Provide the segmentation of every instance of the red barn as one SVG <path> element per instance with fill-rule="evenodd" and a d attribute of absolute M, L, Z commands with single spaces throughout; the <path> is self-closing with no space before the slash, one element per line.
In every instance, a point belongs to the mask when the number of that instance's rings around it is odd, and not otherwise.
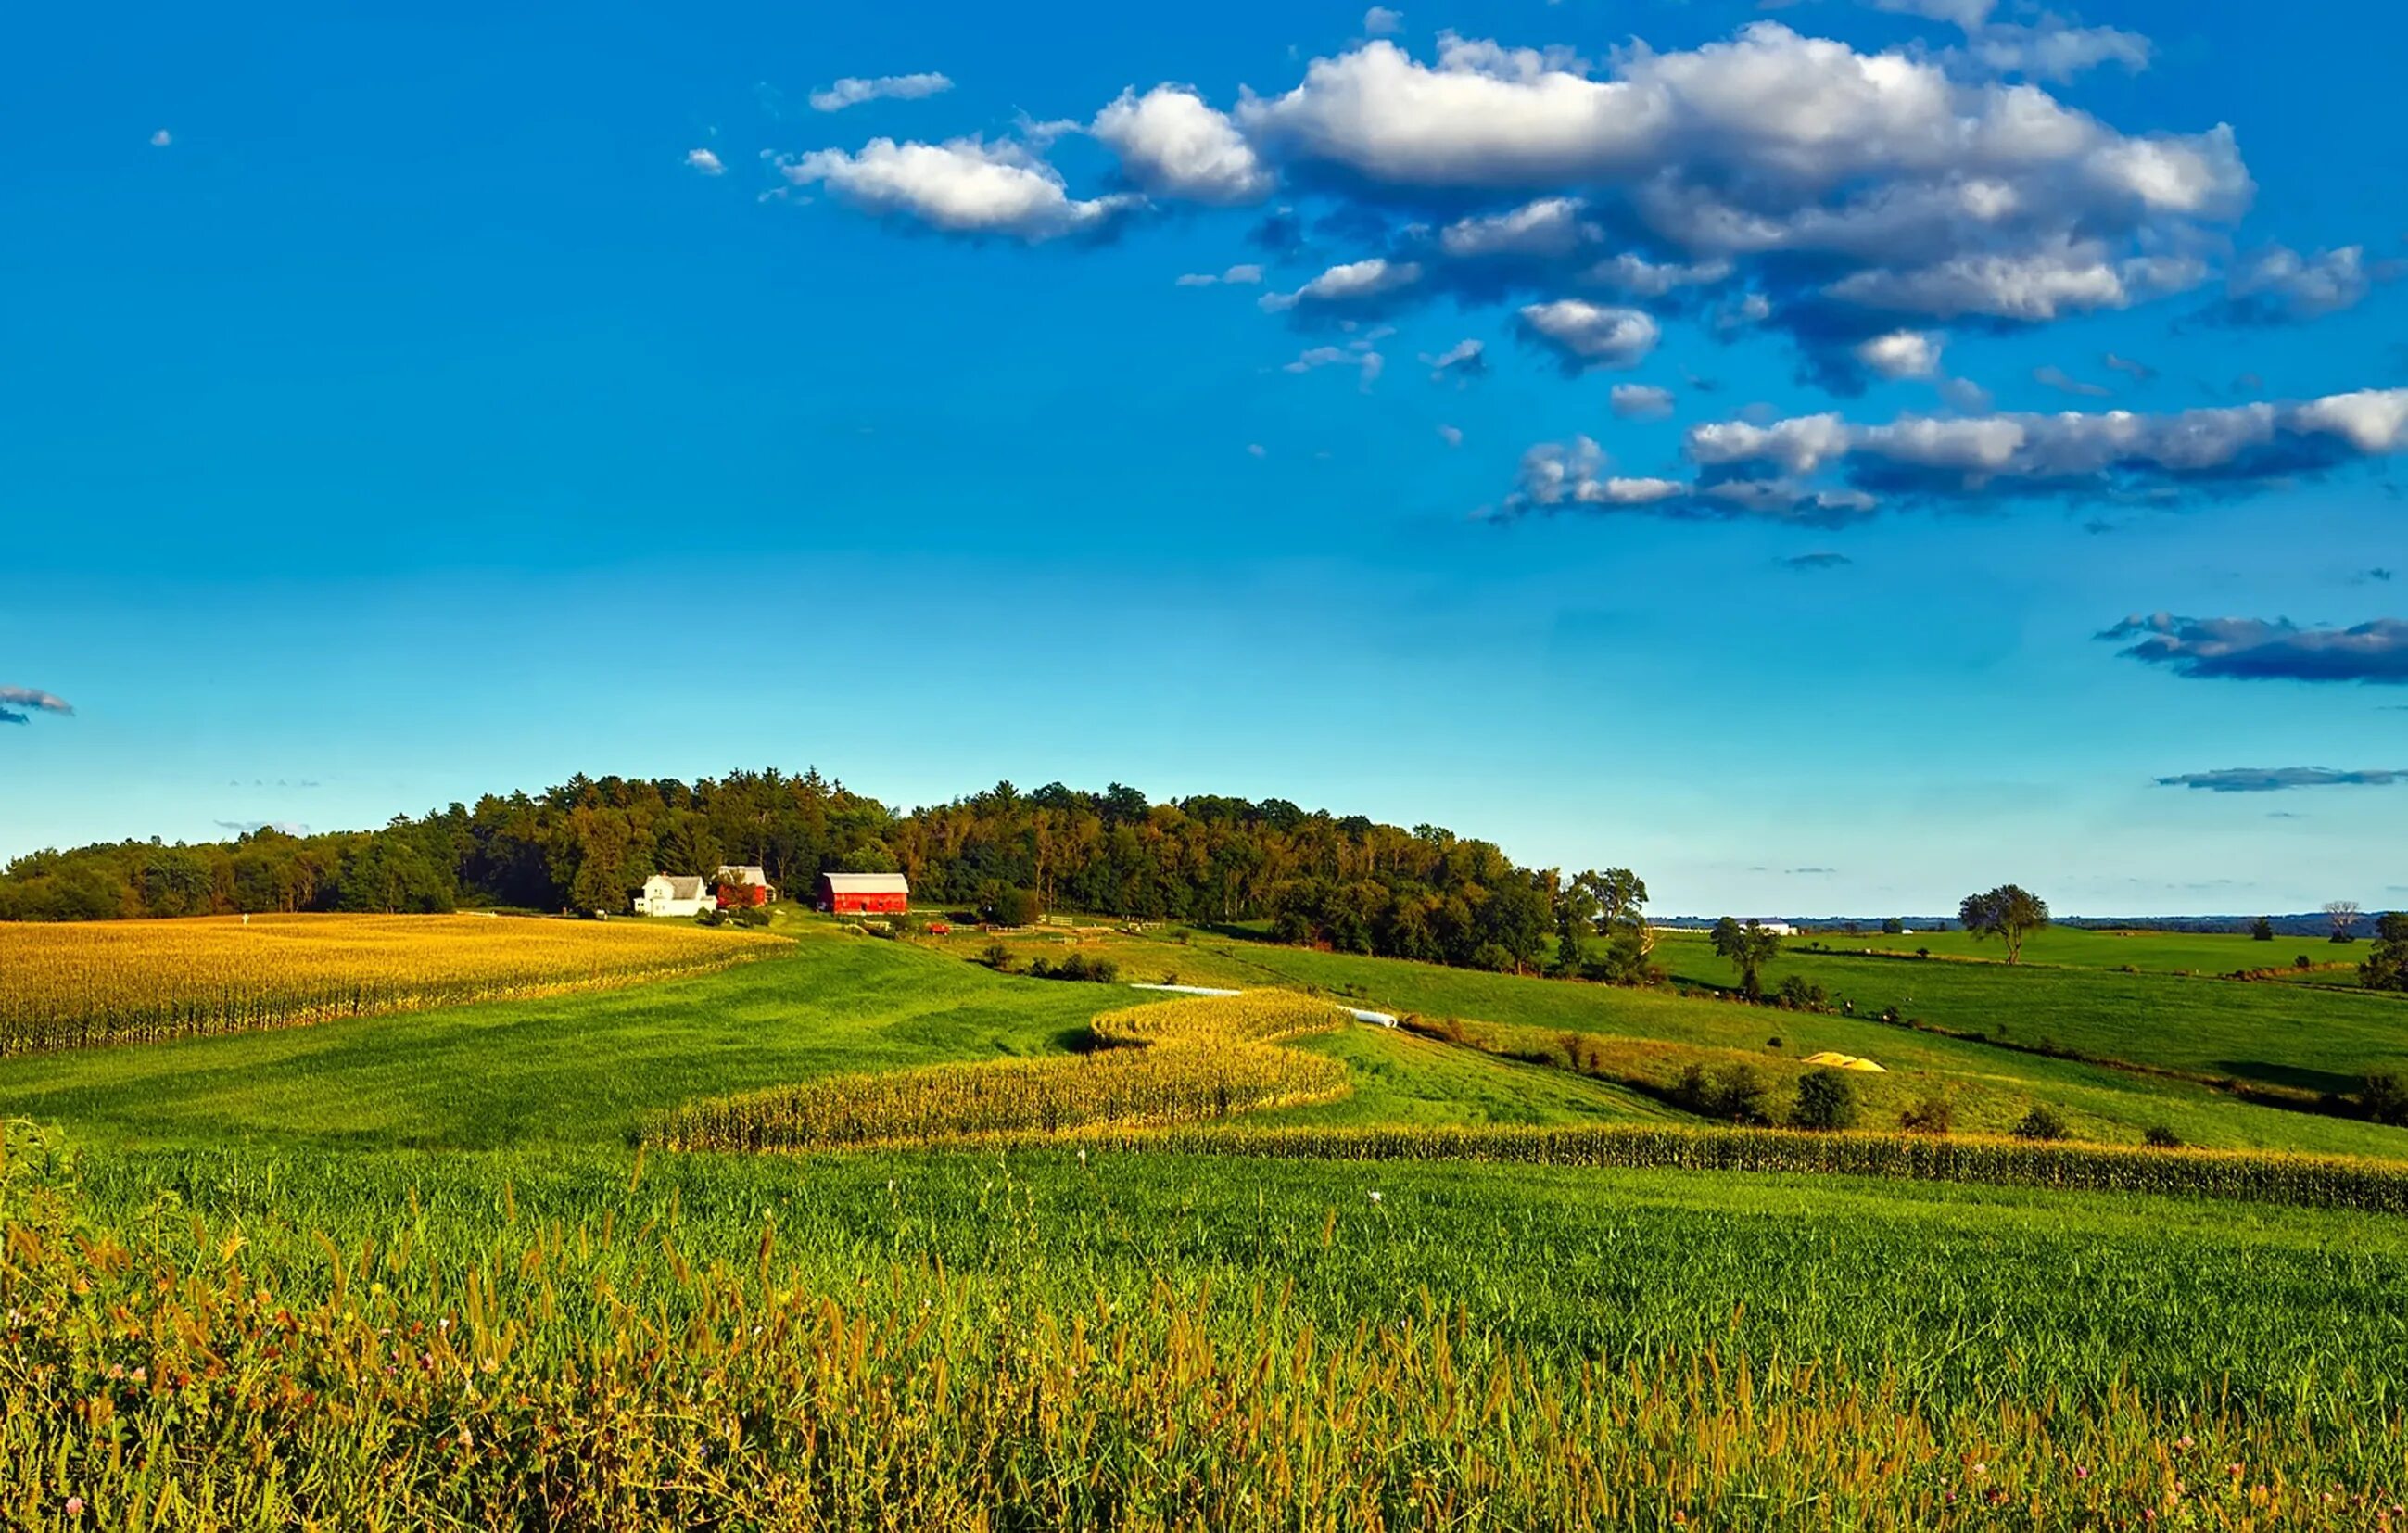
<path fill-rule="evenodd" d="M 767 879 L 764 869 L 757 865 L 726 865 L 721 867 L 714 877 L 718 903 L 721 909 L 765 906 L 776 897 L 776 891 Z"/>
<path fill-rule="evenodd" d="M 907 879 L 899 873 L 829 873 L 821 875 L 819 906 L 823 911 L 839 914 L 900 914 L 908 911 L 909 886 Z"/>

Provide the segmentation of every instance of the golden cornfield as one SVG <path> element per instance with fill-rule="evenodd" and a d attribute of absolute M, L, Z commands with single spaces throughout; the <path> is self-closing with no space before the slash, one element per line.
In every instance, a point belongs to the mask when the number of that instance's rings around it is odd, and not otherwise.
<path fill-rule="evenodd" d="M 1164 1126 L 1228 1118 L 1239 1113 L 1335 1099 L 1350 1089 L 1343 1061 L 1274 1047 L 1280 1040 L 1339 1028 L 1346 1018 L 1328 1003 L 1280 992 L 1151 1003 L 1103 1014 L 1090 1024 L 1097 1048 L 1069 1056 L 933 1065 L 911 1069 L 845 1073 L 796 1085 L 685 1104 L 659 1120 L 649 1137 L 672 1148 L 797 1149 L 880 1143 L 913 1143 L 994 1133 L 1054 1133 L 1090 1125 Z"/>
<path fill-rule="evenodd" d="M 785 941 L 758 933 L 637 922 L 606 924 L 537 918 L 301 914 L 49 924 L 0 924 L 0 1054 L 159 1039 L 308 1024 L 479 1000 L 528 997 L 708 970 L 783 949 Z"/>

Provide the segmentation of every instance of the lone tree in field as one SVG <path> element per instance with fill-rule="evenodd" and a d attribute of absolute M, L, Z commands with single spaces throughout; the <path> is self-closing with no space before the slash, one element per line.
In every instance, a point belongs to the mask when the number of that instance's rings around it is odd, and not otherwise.
<path fill-rule="evenodd" d="M 2274 940 L 2275 934 L 2270 918 L 2262 915 L 2254 924 L 2251 934 L 2253 940 L 2270 942 Z"/>
<path fill-rule="evenodd" d="M 1760 969 L 1777 955 L 1780 946 L 1780 936 L 1752 918 L 1743 925 L 1727 915 L 1717 922 L 1711 934 L 1711 942 L 1715 953 L 1740 968 L 1742 992 L 1751 1000 L 1761 999 Z"/>
<path fill-rule="evenodd" d="M 1960 924 L 1979 940 L 1996 936 L 2004 939 L 2009 965 L 2018 964 L 2023 939 L 2032 931 L 2047 925 L 2051 918 L 2045 901 L 2016 885 L 2007 883 L 1985 893 L 1967 896 L 1960 905 Z"/>
<path fill-rule="evenodd" d="M 2328 902 L 2321 908 L 2331 924 L 2331 942 L 2344 944 L 2354 940 L 2354 929 L 2360 919 L 2361 908 L 2358 902 L 2354 900 L 2336 900 Z"/>

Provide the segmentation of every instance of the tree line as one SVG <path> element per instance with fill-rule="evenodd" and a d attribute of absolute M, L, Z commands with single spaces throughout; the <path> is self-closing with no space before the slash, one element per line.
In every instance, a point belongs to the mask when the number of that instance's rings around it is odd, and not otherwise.
<path fill-rule="evenodd" d="M 1283 939 L 1385 955 L 1522 971 L 1546 967 L 1603 978 L 1643 962 L 1645 884 L 1624 868 L 1571 876 L 1518 866 L 1495 844 L 1425 824 L 1409 829 L 1270 800 L 1200 795 L 1160 803 L 1122 783 L 1093 793 L 1055 783 L 1026 793 L 1007 782 L 949 803 L 900 812 L 813 770 L 792 776 L 774 769 L 695 781 L 576 777 L 537 795 L 489 795 L 369 830 L 295 836 L 267 826 L 221 843 L 132 841 L 29 853 L 0 871 L 0 920 L 90 920 L 283 911 L 441 912 L 463 905 L 615 913 L 652 872 L 708 873 L 724 863 L 757 864 L 788 897 L 805 897 L 821 872 L 904 872 L 917 903 L 992 914 L 1062 909 L 1139 920 L 1269 922 Z"/>

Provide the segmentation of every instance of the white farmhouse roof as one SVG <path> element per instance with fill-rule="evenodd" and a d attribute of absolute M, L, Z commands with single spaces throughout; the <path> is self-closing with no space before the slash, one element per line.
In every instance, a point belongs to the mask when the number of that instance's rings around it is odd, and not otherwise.
<path fill-rule="evenodd" d="M 662 875 L 663 880 L 669 885 L 669 898 L 680 900 L 693 900 L 704 897 L 704 880 L 698 876 Z"/>
<path fill-rule="evenodd" d="M 909 884 L 906 877 L 898 873 L 828 873 L 821 876 L 826 881 L 831 893 L 867 894 L 909 894 Z"/>

